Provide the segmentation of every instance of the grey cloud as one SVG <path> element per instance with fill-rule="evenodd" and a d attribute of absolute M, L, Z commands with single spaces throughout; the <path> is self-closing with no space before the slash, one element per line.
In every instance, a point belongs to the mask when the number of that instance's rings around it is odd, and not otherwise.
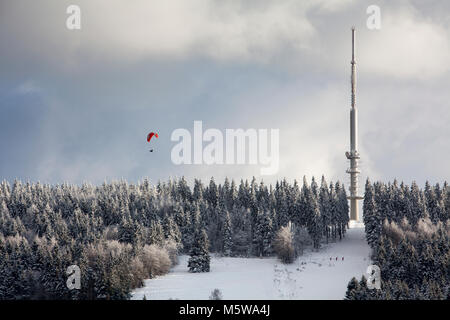
<path fill-rule="evenodd" d="M 325 173 L 329 178 L 347 181 L 345 153 L 348 147 L 349 73 L 349 27 L 354 23 L 357 28 L 358 105 L 360 112 L 360 142 L 363 174 L 379 179 L 449 180 L 450 172 L 445 162 L 448 157 L 450 121 L 448 84 L 450 79 L 448 3 L 444 1 L 432 1 L 427 5 L 417 1 L 378 1 L 382 11 L 382 28 L 379 32 L 365 29 L 367 1 L 189 1 L 136 1 L 132 7 L 127 1 L 79 1 L 82 11 L 82 31 L 71 32 L 65 29 L 65 9 L 71 1 L 7 1 L 0 3 L 0 40 L 2 47 L 0 86 L 0 148 L 7 151 L 0 161 L 0 178 L 20 178 L 52 182 L 89 180 L 96 182 L 116 178 L 135 180 L 147 175 L 153 180 L 182 175 L 201 177 L 217 176 L 248 177 L 259 174 L 259 167 L 241 166 L 173 166 L 170 161 L 170 132 L 176 128 L 192 128 L 193 120 L 203 120 L 206 127 L 224 128 L 279 128 L 281 137 L 280 173 L 275 177 L 263 177 L 266 181 L 276 177 L 298 178 Z M 157 152 L 149 154 L 145 136 L 148 130 L 158 130 Z"/>

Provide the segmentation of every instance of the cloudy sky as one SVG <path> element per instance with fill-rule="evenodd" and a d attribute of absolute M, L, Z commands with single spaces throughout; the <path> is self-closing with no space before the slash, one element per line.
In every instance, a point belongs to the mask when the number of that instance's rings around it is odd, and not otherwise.
<path fill-rule="evenodd" d="M 450 177 L 450 4 L 447 0 L 415 1 L 360 1 L 344 0 L 232 1 L 196 0 L 135 1 L 96 0 L 46 1 L 0 0 L 0 179 L 20 179 L 53 183 L 90 181 L 94 183 L 123 178 L 133 182 L 148 176 L 152 181 L 185 175 L 188 179 L 230 176 L 236 179 L 256 177 L 269 181 L 285 177 L 290 180 L 324 174 L 328 179 L 348 181 L 345 170 L 348 165 L 344 154 L 349 148 L 350 61 L 351 25 L 357 28 L 357 63 L 358 81 L 357 102 L 359 113 L 362 181 L 368 175 L 374 180 L 392 180 L 441 182 Z M 193 120 L 203 120 L 203 128 L 278 128 L 280 132 L 280 170 L 276 176 L 260 176 L 260 166 L 238 165 L 173 165 L 169 155 L 175 143 L 169 140 L 172 131 L 177 128 L 193 130 Z M 81 9 L 81 30 L 68 30 L 66 7 L 76 3 Z M 365 24 L 369 16 L 365 11 L 373 3 L 381 8 L 381 30 L 369 30 Z M 160 133 L 151 154 L 145 138 L 151 130 Z"/>

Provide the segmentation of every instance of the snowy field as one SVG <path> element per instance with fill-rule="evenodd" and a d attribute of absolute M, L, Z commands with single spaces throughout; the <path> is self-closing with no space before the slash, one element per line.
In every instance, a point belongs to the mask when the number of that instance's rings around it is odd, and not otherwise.
<path fill-rule="evenodd" d="M 145 281 L 145 287 L 134 290 L 132 299 L 142 299 L 144 295 L 149 299 L 208 299 L 211 292 L 216 288 L 220 289 L 224 299 L 343 299 L 345 294 L 348 281 L 355 275 L 359 280 L 370 264 L 369 254 L 370 250 L 364 239 L 364 228 L 358 227 L 347 230 L 346 239 L 325 246 L 318 252 L 307 251 L 291 265 L 284 265 L 275 258 L 243 258 L 211 257 L 211 273 L 189 273 L 187 269 L 188 256 L 180 256 L 180 263 L 171 270 L 167 275 Z"/>

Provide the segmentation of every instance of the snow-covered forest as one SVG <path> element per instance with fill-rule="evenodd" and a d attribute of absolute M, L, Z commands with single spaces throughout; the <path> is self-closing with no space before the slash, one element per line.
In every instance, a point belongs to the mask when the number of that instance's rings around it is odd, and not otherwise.
<path fill-rule="evenodd" d="M 191 254 L 198 252 L 203 255 L 213 252 L 226 256 L 273 256 L 273 244 L 277 231 L 291 221 L 296 241 L 296 252 L 309 245 L 318 250 L 322 244 L 344 237 L 348 223 L 348 208 L 345 189 L 340 182 L 328 184 L 323 176 L 319 186 L 313 178 L 310 184 L 305 180 L 300 187 L 296 182 L 289 184 L 284 180 L 268 186 L 261 182 L 240 181 L 239 185 L 227 179 L 219 185 L 212 178 L 206 186 L 196 179 L 192 190 L 184 178 L 151 185 L 148 180 L 135 184 L 119 181 L 96 186 L 85 184 L 80 186 L 67 184 L 53 185 L 16 181 L 11 185 L 7 182 L 1 182 L 0 190 L 0 299 L 128 299 L 132 289 L 142 285 L 144 279 L 167 273 L 176 262 L 179 253 Z M 66 285 L 66 268 L 71 265 L 78 265 L 81 271 L 81 290 L 70 290 Z M 197 258 L 196 254 L 190 267 L 193 272 L 206 270 L 197 270 Z"/>
<path fill-rule="evenodd" d="M 427 182 L 422 192 L 414 181 L 410 187 L 402 183 L 398 185 L 397 181 L 387 184 L 379 182 L 372 184 L 368 179 L 365 186 L 365 193 L 363 206 L 366 238 L 373 251 L 372 261 L 381 268 L 381 290 L 370 290 L 367 286 L 367 281 L 364 276 L 359 282 L 354 277 L 348 285 L 347 299 L 450 299 L 450 294 L 450 196 L 450 189 L 445 182 L 442 188 L 438 183 L 433 187 Z"/>
<path fill-rule="evenodd" d="M 184 178 L 151 184 L 148 179 L 136 184 L 119 181 L 99 185 L 51 185 L 14 181 L 12 185 L 5 181 L 0 184 L 0 299 L 129 299 L 134 289 L 141 287 L 146 279 L 151 279 L 165 274 L 178 263 L 178 256 L 183 255 L 183 265 L 175 269 L 193 272 L 210 272 L 210 253 L 215 253 L 214 257 L 271 257 L 278 255 L 280 264 L 293 262 L 305 249 L 319 250 L 323 244 L 339 241 L 345 236 L 348 225 L 348 207 L 345 189 L 341 183 L 327 183 L 323 176 L 321 182 L 303 180 L 302 185 L 280 181 L 271 186 L 255 180 L 236 183 L 227 179 L 219 184 L 212 179 L 205 185 L 196 179 L 192 189 Z M 446 183 L 432 187 L 427 183 L 423 191 L 414 183 L 410 186 L 395 182 L 387 184 L 367 180 L 363 205 L 366 239 L 372 250 L 372 262 L 354 258 L 357 265 L 374 263 L 381 268 L 381 290 L 368 290 L 366 278 L 349 280 L 346 299 L 449 299 L 450 260 L 449 233 L 450 189 Z M 76 265 L 80 268 L 81 289 L 71 290 L 67 287 L 67 266 Z M 320 256 L 307 258 L 321 266 L 334 254 L 333 246 L 327 246 Z M 302 271 L 305 265 L 286 266 L 287 274 L 300 272 L 294 279 L 305 282 Z M 352 256 L 347 249 L 347 259 L 340 262 L 342 270 L 351 270 L 344 264 L 351 263 Z M 305 291 L 307 287 L 290 297 L 313 297 Z M 282 280 L 277 266 L 274 279 Z M 311 274 L 317 275 L 320 270 L 311 269 Z"/>

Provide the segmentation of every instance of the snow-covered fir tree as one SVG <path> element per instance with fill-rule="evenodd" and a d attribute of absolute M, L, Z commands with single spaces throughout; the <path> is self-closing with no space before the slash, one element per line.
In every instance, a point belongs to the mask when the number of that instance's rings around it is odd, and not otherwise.
<path fill-rule="evenodd" d="M 208 249 L 209 245 L 208 238 L 205 230 L 203 229 L 197 231 L 194 237 L 194 242 L 193 242 L 188 263 L 189 272 L 197 273 L 200 272 L 210 272 L 210 258 Z"/>
<path fill-rule="evenodd" d="M 272 247 L 271 245 L 274 234 L 273 233 L 273 229 L 272 220 L 269 214 L 269 212 L 265 211 L 259 211 L 257 214 L 256 223 L 254 228 L 253 237 L 253 248 L 255 256 L 269 256 L 272 252 Z"/>
<path fill-rule="evenodd" d="M 365 191 L 363 203 L 363 216 L 367 241 L 369 245 L 373 248 L 377 246 L 380 235 L 382 223 L 380 213 L 375 204 L 374 194 L 374 190 L 371 183 L 367 178 L 365 186 Z"/>
<path fill-rule="evenodd" d="M 233 245 L 233 241 L 232 228 L 231 219 L 230 215 L 228 211 L 226 211 L 225 220 L 224 218 L 223 237 L 223 254 L 226 256 L 230 256 L 232 255 Z"/>

